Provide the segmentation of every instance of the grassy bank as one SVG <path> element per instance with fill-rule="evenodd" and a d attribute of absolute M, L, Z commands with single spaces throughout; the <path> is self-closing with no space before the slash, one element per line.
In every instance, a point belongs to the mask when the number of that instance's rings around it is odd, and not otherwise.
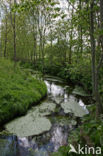
<path fill-rule="evenodd" d="M 37 103 L 46 95 L 47 91 L 46 87 L 44 83 L 44 82 L 38 80 L 32 77 L 28 72 L 24 72 L 24 71 L 20 69 L 19 65 L 17 63 L 15 70 L 14 69 L 14 63 L 8 60 L 1 60 L 0 58 L 0 125 L 12 119 L 17 116 L 25 114 L 30 106 Z"/>

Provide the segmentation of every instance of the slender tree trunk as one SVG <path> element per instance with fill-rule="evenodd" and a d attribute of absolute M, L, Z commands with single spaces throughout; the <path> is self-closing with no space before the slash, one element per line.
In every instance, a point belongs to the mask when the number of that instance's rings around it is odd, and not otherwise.
<path fill-rule="evenodd" d="M 52 35 L 53 37 L 52 33 L 52 29 L 50 27 L 51 37 L 50 39 L 51 43 L 51 49 L 53 45 L 53 39 Z"/>
<path fill-rule="evenodd" d="M 96 69 L 96 76 L 95 74 L 96 78 L 95 82 L 96 80 L 95 85 L 95 91 L 96 93 L 95 92 L 96 100 L 96 104 L 97 102 L 96 109 L 96 113 L 97 117 L 101 114 L 103 113 L 103 108 L 100 96 L 99 91 L 99 86 L 98 88 L 99 84 L 99 72 L 103 62 L 103 35 L 101 36 L 100 37 L 102 47 L 102 51 L 100 59 L 98 65 Z M 100 24 L 101 30 L 102 32 L 103 30 L 103 0 L 100 0 L 100 20 L 101 26 Z"/>
<path fill-rule="evenodd" d="M 34 46 L 34 65 L 36 63 L 37 55 L 36 50 L 37 52 L 37 33 L 34 27 L 34 23 L 33 26 L 33 34 Z"/>
<path fill-rule="evenodd" d="M 2 33 L 1 29 L 1 25 L 0 28 L 0 57 L 2 57 L 2 45 L 1 36 L 1 31 Z M 1 11 L 0 12 L 0 21 L 1 19 Z M 1 6 L 0 8 L 1 9 Z"/>
<path fill-rule="evenodd" d="M 39 52 L 41 56 L 40 55 L 40 59 L 42 59 L 42 72 L 44 72 L 44 55 L 43 42 L 43 37 L 42 30 L 39 29 L 40 41 L 40 50 L 39 48 L 40 51 Z"/>
<path fill-rule="evenodd" d="M 103 0 L 100 0 L 100 17 L 101 29 L 103 32 Z M 103 48 L 103 34 L 101 37 L 101 42 Z M 103 49 L 102 48 L 102 50 L 103 50 Z"/>
<path fill-rule="evenodd" d="M 98 70 L 96 70 L 95 77 L 95 91 L 96 105 L 96 117 L 98 117 L 101 113 L 102 115 L 103 110 L 100 96 L 99 91 L 99 87 L 98 89 L 99 83 L 99 75 Z"/>
<path fill-rule="evenodd" d="M 95 89 L 96 103 L 96 115 L 97 117 L 101 114 L 103 113 L 103 108 L 100 96 L 99 91 L 99 87 L 98 89 L 99 83 L 99 72 L 103 62 L 103 35 L 101 36 L 100 37 L 102 48 L 102 52 L 98 65 L 96 69 L 95 80 Z M 102 32 L 103 30 L 103 0 L 100 0 L 100 21 L 101 25 L 100 25 Z"/>
<path fill-rule="evenodd" d="M 31 50 L 30 55 L 30 62 L 32 62 L 33 58 L 33 52 Z"/>
<path fill-rule="evenodd" d="M 33 59 L 33 63 L 35 64 L 37 60 L 37 28 L 39 25 L 39 21 L 38 20 L 40 19 L 36 20 L 38 19 L 34 16 L 38 16 L 38 14 L 37 12 L 36 14 L 34 9 L 32 15 L 33 13 L 33 54 L 34 58 Z"/>
<path fill-rule="evenodd" d="M 80 49 L 81 53 L 81 57 L 82 56 L 83 50 L 83 38 L 82 25 L 80 25 L 80 45 L 81 51 Z M 79 0 L 79 4 L 80 10 L 81 12 L 82 6 L 82 2 L 83 1 Z"/>
<path fill-rule="evenodd" d="M 42 37 L 42 62 L 43 68 L 42 69 L 44 74 L 44 64 L 45 66 L 44 58 L 45 52 L 44 54 L 45 46 L 45 31 L 44 29 L 44 33 Z"/>
<path fill-rule="evenodd" d="M 94 6 L 94 0 L 92 0 L 91 3 L 90 10 L 91 8 L 90 17 L 90 32 L 91 44 L 91 48 L 92 62 L 92 92 L 94 98 L 95 95 L 95 44 L 94 31 L 94 14 L 93 10 Z"/>
<path fill-rule="evenodd" d="M 72 46 L 71 42 L 73 39 L 73 27 L 70 32 L 70 42 L 69 55 L 69 62 L 67 63 L 71 64 L 72 62 Z M 73 7 L 72 9 L 72 12 L 71 19 L 73 16 L 74 11 L 73 13 Z M 72 25 L 72 18 L 71 20 L 71 27 Z M 69 9 L 69 8 L 68 7 L 68 9 Z"/>
<path fill-rule="evenodd" d="M 65 48 L 64 55 L 64 67 L 66 65 L 67 57 L 67 50 Z M 67 35 L 65 31 L 65 40 L 67 43 Z"/>
<path fill-rule="evenodd" d="M 10 15 L 11 23 L 13 30 L 13 45 L 14 53 L 13 57 L 14 63 L 15 61 L 14 68 L 16 65 L 16 15 L 15 11 L 13 17 L 12 14 L 11 10 L 12 6 L 12 1 L 10 0 Z M 14 0 L 14 5 L 16 5 L 16 0 Z"/>
<path fill-rule="evenodd" d="M 34 63 L 36 63 L 37 56 L 36 52 L 37 46 L 37 45 L 36 41 L 37 43 L 36 38 L 36 34 L 34 34 Z"/>
<path fill-rule="evenodd" d="M 2 57 L 2 41 L 0 36 L 0 57 Z M 0 34 L 1 34 L 1 33 L 0 32 Z"/>
<path fill-rule="evenodd" d="M 6 57 L 7 53 L 7 10 L 6 12 L 5 25 L 5 42 L 4 53 L 4 57 Z"/>
<path fill-rule="evenodd" d="M 69 62 L 67 63 L 71 64 L 72 62 L 72 47 L 71 43 L 70 43 L 69 52 Z M 72 31 L 71 29 L 70 36 L 70 41 L 72 40 Z"/>
<path fill-rule="evenodd" d="M 93 96 L 95 97 L 96 103 L 96 115 L 97 117 L 101 114 L 103 109 L 102 110 L 102 106 L 99 92 L 99 86 L 98 88 L 99 84 L 99 76 L 100 62 L 99 64 L 96 68 L 96 53 L 95 55 L 96 50 L 95 45 L 94 30 L 94 10 L 93 12 L 94 6 L 94 0 L 92 0 L 91 3 L 91 11 L 90 26 L 90 30 L 91 44 L 92 59 L 92 76 L 93 90 Z"/>
<path fill-rule="evenodd" d="M 14 18 L 13 29 L 14 41 L 14 60 L 16 63 L 16 13 L 14 11 Z M 14 6 L 16 4 L 16 0 L 14 0 Z"/>

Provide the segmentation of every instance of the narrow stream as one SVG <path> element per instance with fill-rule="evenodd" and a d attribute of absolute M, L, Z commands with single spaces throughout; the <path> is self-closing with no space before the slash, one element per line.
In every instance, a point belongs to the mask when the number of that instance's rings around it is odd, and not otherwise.
<path fill-rule="evenodd" d="M 81 98 L 77 98 L 74 94 L 70 93 L 71 87 L 63 84 L 63 83 L 54 80 L 46 79 L 45 82 L 47 86 L 48 90 L 48 95 L 45 101 L 43 101 L 40 105 L 32 107 L 25 116 L 21 117 L 18 118 L 10 122 L 5 125 L 5 129 L 12 133 L 12 134 L 8 136 L 2 135 L 4 136 L 0 136 L 0 156 L 50 156 L 51 153 L 58 150 L 59 147 L 63 145 L 67 145 L 70 132 L 78 126 L 78 122 L 80 118 L 89 113 L 86 107 Z"/>

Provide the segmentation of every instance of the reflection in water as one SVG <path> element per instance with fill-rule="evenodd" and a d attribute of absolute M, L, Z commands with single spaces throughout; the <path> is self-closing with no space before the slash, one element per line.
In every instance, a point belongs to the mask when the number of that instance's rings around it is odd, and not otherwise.
<path fill-rule="evenodd" d="M 60 126 L 56 125 L 54 125 L 54 127 L 52 129 L 47 142 L 46 143 L 47 136 L 46 134 L 41 137 L 43 138 L 41 139 L 39 141 L 39 137 L 38 136 L 33 138 L 32 137 L 27 138 L 27 137 L 22 138 L 18 137 L 19 152 L 19 156 L 24 156 L 24 152 L 25 154 L 25 156 L 28 156 L 28 151 L 30 156 L 31 153 L 34 153 L 35 155 L 36 156 L 49 156 L 49 153 L 55 151 L 57 151 L 60 146 L 67 145 L 68 131 L 64 132 L 64 128 Z M 42 139 L 44 139 L 45 142 L 43 144 L 43 140 Z M 29 150 L 32 149 L 31 151 Z"/>
<path fill-rule="evenodd" d="M 48 90 L 48 94 L 50 94 L 55 97 L 56 96 L 63 96 L 64 95 L 64 91 L 63 87 L 60 86 L 55 84 L 56 83 L 51 82 L 53 83 L 46 81 L 44 82 L 46 83 Z"/>
<path fill-rule="evenodd" d="M 10 137 L 4 137 L 5 142 L 0 144 L 0 145 L 3 144 L 3 148 L 0 147 L 0 156 L 45 156 L 49 156 L 50 153 L 54 151 L 57 151 L 60 146 L 65 145 L 67 144 L 68 134 L 75 126 L 75 124 L 71 122 L 72 124 L 69 123 L 67 119 L 67 122 L 61 123 L 56 115 L 56 113 L 54 117 L 52 114 L 51 115 L 52 120 L 51 121 L 52 123 L 52 127 L 50 131 L 37 136 L 32 136 L 26 137 L 20 138 L 22 137 L 16 137 L 16 138 L 12 136 Z M 73 109 L 77 109 L 77 105 L 79 105 L 80 108 L 86 109 L 86 107 L 80 98 L 79 100 L 72 95 L 68 96 L 68 94 L 66 91 L 65 86 L 63 87 L 59 85 L 57 85 L 53 82 L 50 82 L 45 80 L 48 90 L 48 94 L 49 102 L 50 100 L 52 105 L 53 101 L 56 105 L 57 104 L 61 109 L 62 103 L 64 107 L 66 105 L 67 109 L 68 109 L 72 109 L 71 112 L 73 112 Z M 54 119 L 52 118 L 56 118 L 56 119 L 53 123 L 52 121 Z M 75 103 L 74 108 L 73 108 L 71 106 Z M 46 102 L 47 104 L 48 102 L 48 98 Z M 38 113 L 43 113 L 42 111 Z M 37 110 L 39 110 L 39 105 L 38 108 Z M 67 106 L 70 106 L 70 107 L 68 108 Z M 67 118 L 70 120 L 73 120 L 71 119 Z M 61 115 L 60 113 L 59 116 Z M 49 107 L 49 105 L 47 106 Z M 49 110 L 49 108 L 47 109 Z M 46 114 L 48 114 L 47 112 Z M 65 108 L 64 109 L 65 111 Z M 50 113 L 49 114 L 50 116 Z M 12 141 L 9 141 L 10 140 Z M 10 155 L 9 154 L 10 152 Z"/>
<path fill-rule="evenodd" d="M 56 100 L 57 99 L 58 99 L 60 104 L 61 101 L 61 97 L 63 100 L 63 101 L 67 102 L 68 96 L 68 94 L 66 92 L 65 87 L 63 87 L 54 83 L 55 82 L 50 82 L 45 80 L 46 86 L 47 84 L 48 94 L 52 96 L 54 101 L 58 103 Z"/>
<path fill-rule="evenodd" d="M 28 138 L 25 137 L 23 138 L 18 137 L 18 144 L 23 147 L 27 148 L 30 147 L 30 143 L 28 139 Z"/>
<path fill-rule="evenodd" d="M 67 133 L 63 133 L 63 128 L 61 127 L 56 126 L 58 127 L 54 127 L 54 130 L 52 134 L 51 142 L 53 143 L 54 147 L 54 151 L 57 151 L 60 146 L 67 145 L 67 139 L 68 133 L 66 132 Z"/>
<path fill-rule="evenodd" d="M 17 147 L 17 137 L 15 136 L 0 136 L 0 156 L 18 156 L 16 155 L 17 153 L 17 149 L 16 151 Z"/>

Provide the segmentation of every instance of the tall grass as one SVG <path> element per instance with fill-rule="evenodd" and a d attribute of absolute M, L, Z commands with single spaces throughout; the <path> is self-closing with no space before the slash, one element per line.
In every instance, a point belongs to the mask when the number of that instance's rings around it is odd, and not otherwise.
<path fill-rule="evenodd" d="M 24 71 L 20 69 L 19 64 L 17 64 L 15 70 L 14 67 L 14 63 L 9 60 L 0 59 L 0 125 L 12 119 L 16 116 L 22 115 L 25 114 L 30 106 L 37 103 L 41 100 L 41 98 L 45 96 L 47 91 L 46 87 L 43 81 L 38 80 L 32 77 L 28 72 L 24 72 Z"/>

